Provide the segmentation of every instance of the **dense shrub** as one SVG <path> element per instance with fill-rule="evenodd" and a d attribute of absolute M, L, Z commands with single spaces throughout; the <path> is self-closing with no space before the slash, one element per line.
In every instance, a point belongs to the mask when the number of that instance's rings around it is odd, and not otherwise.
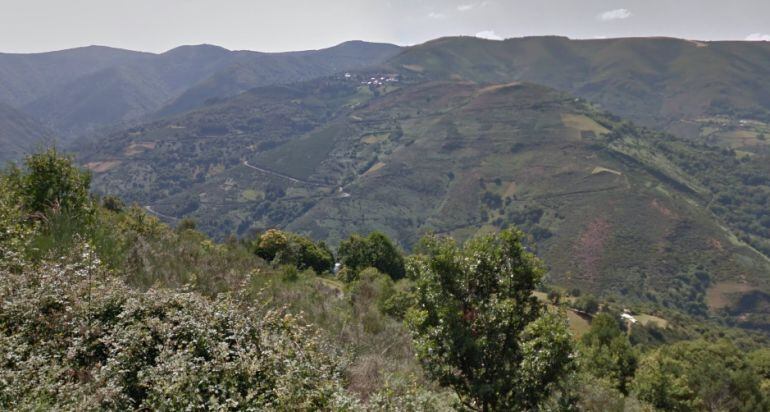
<path fill-rule="evenodd" d="M 360 271 L 368 267 L 372 267 L 390 276 L 394 281 L 403 278 L 405 274 L 404 258 L 396 246 L 383 234 L 379 232 L 372 232 L 366 238 L 355 234 L 340 243 L 338 251 L 339 258 L 341 262 L 350 272 L 350 280 L 354 279 Z"/>
<path fill-rule="evenodd" d="M 177 232 L 182 232 L 188 230 L 196 230 L 197 226 L 197 224 L 195 220 L 190 218 L 185 218 L 180 220 L 177 224 L 176 228 Z"/>
<path fill-rule="evenodd" d="M 585 369 L 599 379 L 607 381 L 610 386 L 624 394 L 628 394 L 628 386 L 633 378 L 637 363 L 637 355 L 624 331 L 615 316 L 608 313 L 600 313 L 593 318 L 590 329 L 581 339 L 581 351 Z"/>
<path fill-rule="evenodd" d="M 386 302 L 395 294 L 394 283 L 391 278 L 374 268 L 367 268 L 360 273 L 357 279 L 351 282 L 348 286 L 350 297 L 353 301 L 362 300 L 374 306 L 382 312 Z"/>
<path fill-rule="evenodd" d="M 598 301 L 596 297 L 590 294 L 585 294 L 587 295 L 578 296 L 571 305 L 575 309 L 589 314 L 593 314 L 597 312 L 600 306 Z M 572 296 L 576 296 L 574 292 Z"/>
<path fill-rule="evenodd" d="M 52 209 L 86 212 L 90 210 L 89 203 L 90 174 L 75 167 L 71 158 L 58 153 L 55 148 L 28 156 L 24 162 L 24 170 L 13 170 L 8 176 L 16 182 L 23 206 L 28 213 L 45 213 Z"/>
<path fill-rule="evenodd" d="M 115 212 L 120 212 L 124 210 L 125 206 L 124 202 L 120 198 L 116 196 L 111 195 L 107 195 L 102 198 L 102 206 L 106 209 Z"/>
<path fill-rule="evenodd" d="M 451 240 L 433 237 L 423 241 L 425 255 L 409 260 L 409 277 L 417 280 L 417 305 L 407 313 L 407 322 L 414 336 L 417 353 L 429 374 L 441 384 L 452 388 L 467 407 L 478 410 L 535 410 L 550 397 L 572 366 L 573 343 L 564 318 L 547 312 L 532 294 L 543 273 L 542 264 L 530 253 L 525 251 L 521 243 L 521 232 L 504 231 L 498 235 L 475 238 L 460 248 Z"/>
<path fill-rule="evenodd" d="M 25 216 L 11 182 L 6 176 L 0 176 L 0 269 L 10 269 L 19 267 L 23 261 L 23 255 L 31 236 L 32 232 L 31 227 L 25 223 Z"/>
<path fill-rule="evenodd" d="M 212 301 L 196 294 L 154 290 L 143 293 L 132 290 L 103 270 L 94 254 L 86 246 L 74 252 L 72 259 L 25 270 L 17 275 L 3 270 L 0 278 L 0 409 L 61 409 L 84 410 L 109 409 L 223 410 L 266 409 L 317 410 L 344 409 L 355 405 L 343 390 L 339 360 L 313 330 L 296 317 L 276 311 L 246 307 L 226 296 Z"/>
<path fill-rule="evenodd" d="M 727 341 L 714 342 L 700 341 L 685 341 L 662 347 L 652 352 L 642 360 L 633 385 L 639 399 L 646 401 L 663 410 L 678 411 L 712 410 L 753 411 L 770 410 L 770 402 L 766 393 L 762 391 L 760 372 L 748 360 L 746 354 Z"/>
<path fill-rule="evenodd" d="M 259 256 L 269 261 L 275 261 L 282 264 L 291 264 L 295 265 L 301 269 L 311 268 L 318 273 L 328 272 L 332 270 L 335 262 L 333 254 L 324 242 L 314 242 L 310 239 L 306 237 L 292 233 L 282 231 L 275 229 L 271 229 L 266 232 L 257 240 L 255 248 L 255 253 Z"/>

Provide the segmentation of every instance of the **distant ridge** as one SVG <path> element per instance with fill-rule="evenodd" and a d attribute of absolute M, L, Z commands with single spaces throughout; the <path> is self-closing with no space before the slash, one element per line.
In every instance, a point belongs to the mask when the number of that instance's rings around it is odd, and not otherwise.
<path fill-rule="evenodd" d="M 82 134 L 150 115 L 159 110 L 161 116 L 201 107 L 208 99 L 229 97 L 253 87 L 302 80 L 381 63 L 399 51 L 399 46 L 352 41 L 326 49 L 283 53 L 265 53 L 246 51 L 231 51 L 215 45 L 182 46 L 158 54 L 94 46 L 44 53 L 22 54 L 0 54 L 0 101 L 37 119 L 66 140 Z"/>
<path fill-rule="evenodd" d="M 24 155 L 37 148 L 38 145 L 43 146 L 48 145 L 54 142 L 54 133 L 39 124 L 33 119 L 9 106 L 0 103 L 0 167 L 4 166 L 6 162 L 20 159 Z"/>
<path fill-rule="evenodd" d="M 572 40 L 565 37 L 547 36 L 518 38 L 494 41 L 471 37 L 449 37 L 437 39 L 406 49 L 387 64 L 393 69 L 413 68 L 412 72 L 430 78 L 460 78 L 482 82 L 501 82 L 521 80 L 542 84 L 585 98 L 616 114 L 644 124 L 688 137 L 700 137 L 702 128 L 714 126 L 705 123 L 716 115 L 770 121 L 770 42 L 730 41 L 697 41 L 663 37 L 647 38 L 586 39 Z"/>

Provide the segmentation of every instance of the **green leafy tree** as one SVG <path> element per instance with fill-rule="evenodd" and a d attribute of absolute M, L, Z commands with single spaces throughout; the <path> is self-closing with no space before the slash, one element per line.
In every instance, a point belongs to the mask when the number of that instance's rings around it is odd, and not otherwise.
<path fill-rule="evenodd" d="M 669 411 L 717 410 L 724 411 L 761 411 L 770 410 L 770 401 L 761 386 L 761 377 L 743 352 L 726 340 L 713 343 L 702 340 L 680 342 L 662 347 L 651 353 L 642 360 L 634 381 L 633 387 L 639 399 L 650 403 L 657 408 Z"/>
<path fill-rule="evenodd" d="M 58 209 L 71 212 L 79 213 L 90 209 L 89 187 L 91 179 L 90 174 L 75 167 L 71 157 L 60 154 L 56 149 L 52 148 L 45 151 L 28 156 L 24 163 L 24 170 L 10 173 L 17 181 L 24 208 L 31 213 L 46 213 L 52 209 Z"/>
<path fill-rule="evenodd" d="M 318 273 L 326 272 L 332 270 L 334 263 L 334 255 L 324 242 L 315 243 L 309 238 L 295 234 L 281 231 L 276 229 L 271 229 L 264 233 L 258 240 L 255 249 L 255 253 L 259 256 L 269 261 L 277 261 L 277 263 L 295 265 L 301 269 L 312 268 Z"/>
<path fill-rule="evenodd" d="M 586 294 L 578 297 L 577 298 L 572 306 L 575 309 L 589 314 L 593 314 L 598 311 L 600 306 L 597 298 L 590 294 Z"/>
<path fill-rule="evenodd" d="M 182 232 L 188 230 L 196 230 L 197 226 L 197 224 L 195 220 L 191 218 L 184 218 L 179 221 L 179 222 L 176 227 L 177 232 Z"/>
<path fill-rule="evenodd" d="M 770 348 L 762 348 L 749 353 L 749 361 L 756 371 L 762 380 L 761 388 L 764 393 L 770 393 Z"/>
<path fill-rule="evenodd" d="M 637 356 L 627 336 L 622 330 L 616 317 L 608 313 L 600 313 L 593 318 L 589 332 L 582 336 L 582 352 L 587 370 L 595 376 L 610 381 L 616 389 L 624 394 L 628 394 L 628 387 L 633 377 L 638 363 Z"/>
<path fill-rule="evenodd" d="M 274 260 L 279 253 L 288 249 L 289 245 L 289 238 L 287 233 L 276 229 L 270 229 L 260 236 L 256 242 L 255 251 L 256 254 L 266 260 L 270 261 Z"/>
<path fill-rule="evenodd" d="M 125 205 L 123 201 L 119 197 L 112 195 L 107 195 L 102 198 L 102 206 L 106 209 L 115 212 L 120 212 L 125 209 Z"/>
<path fill-rule="evenodd" d="M 379 232 L 373 232 L 366 237 L 354 234 L 348 239 L 341 242 L 338 251 L 340 260 L 350 273 L 350 278 L 354 279 L 361 270 L 369 267 L 373 267 L 388 275 L 394 280 L 402 279 L 405 275 L 405 268 L 404 259 L 401 253 L 388 237 Z"/>
<path fill-rule="evenodd" d="M 330 248 L 323 241 L 315 242 L 306 237 L 295 235 L 292 238 L 298 247 L 298 260 L 300 268 L 311 268 L 318 273 L 328 272 L 332 270 L 335 262 L 334 256 Z"/>
<path fill-rule="evenodd" d="M 417 281 L 416 304 L 407 314 L 407 324 L 413 334 L 416 350 L 428 373 L 441 384 L 453 388 L 466 407 L 475 410 L 535 410 L 548 398 L 572 367 L 573 342 L 564 317 L 546 312 L 532 293 L 544 274 L 542 264 L 535 256 L 523 249 L 521 242 L 522 232 L 507 230 L 497 235 L 474 238 L 460 248 L 451 239 L 430 237 L 423 240 L 425 253 L 410 259 L 407 271 Z"/>

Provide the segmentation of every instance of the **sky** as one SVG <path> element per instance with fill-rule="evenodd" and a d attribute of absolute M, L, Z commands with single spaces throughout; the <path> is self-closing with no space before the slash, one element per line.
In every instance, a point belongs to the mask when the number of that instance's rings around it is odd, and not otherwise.
<path fill-rule="evenodd" d="M 283 51 L 325 48 L 348 40 L 361 40 L 411 45 L 444 36 L 467 35 L 495 39 L 539 35 L 560 35 L 575 38 L 592 38 L 664 36 L 701 40 L 770 40 L 770 0 L 442 0 L 0 0 L 0 52 L 26 53 L 56 50 L 91 45 L 101 45 L 159 53 L 184 44 L 215 44 L 232 50 Z"/>

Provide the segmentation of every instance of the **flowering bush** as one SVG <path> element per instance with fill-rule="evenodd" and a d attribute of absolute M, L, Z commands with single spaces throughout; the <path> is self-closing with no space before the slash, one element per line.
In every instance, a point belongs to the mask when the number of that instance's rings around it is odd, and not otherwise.
<path fill-rule="evenodd" d="M 24 215 L 15 193 L 12 189 L 11 184 L 6 176 L 0 176 L 0 267 L 9 270 L 19 269 L 22 265 L 23 259 L 23 253 L 27 246 L 32 229 L 29 225 L 25 225 L 23 220 Z"/>
<path fill-rule="evenodd" d="M 258 410 L 270 409 L 312 410 L 349 409 L 357 406 L 343 389 L 339 359 L 317 334 L 298 318 L 279 311 L 245 307 L 235 298 L 226 296 L 212 301 L 194 293 L 153 290 L 143 293 L 131 289 L 104 269 L 88 245 L 81 245 L 68 258 L 15 272 L 0 270 L 0 409 L 64 409 L 73 410 L 118 409 Z"/>

